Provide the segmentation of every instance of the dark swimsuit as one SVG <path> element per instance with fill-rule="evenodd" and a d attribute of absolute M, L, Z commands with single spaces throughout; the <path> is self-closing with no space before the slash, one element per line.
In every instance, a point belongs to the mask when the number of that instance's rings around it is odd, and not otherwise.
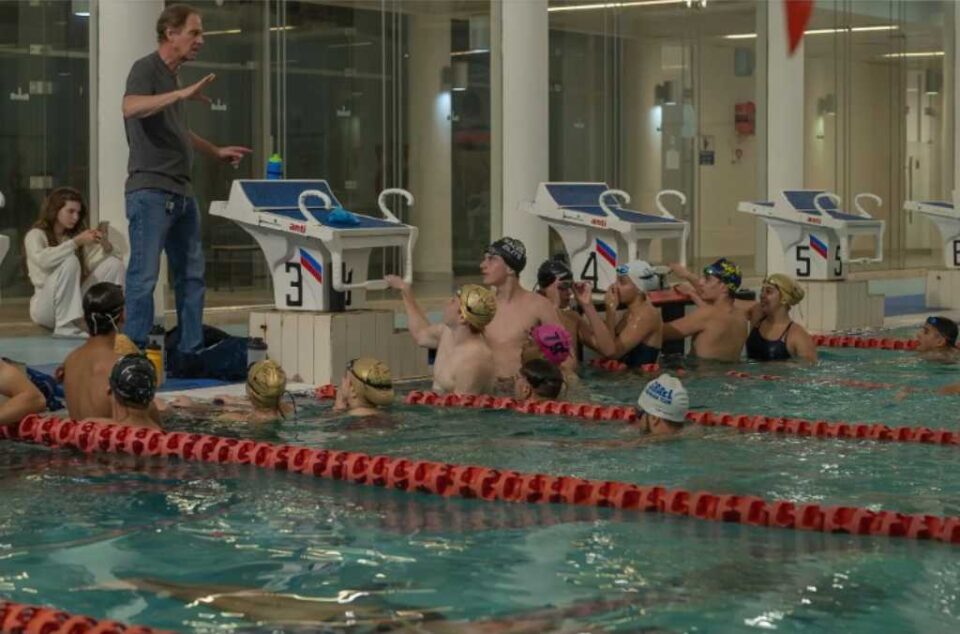
<path fill-rule="evenodd" d="M 751 331 L 746 342 L 747 355 L 749 359 L 763 361 L 786 360 L 791 358 L 786 342 L 787 335 L 792 325 L 791 321 L 778 340 L 767 340 L 760 335 L 759 325 L 762 320 Z"/>
<path fill-rule="evenodd" d="M 661 349 L 640 343 L 620 358 L 621 362 L 625 363 L 628 367 L 635 368 L 643 365 L 656 363 L 659 357 Z"/>

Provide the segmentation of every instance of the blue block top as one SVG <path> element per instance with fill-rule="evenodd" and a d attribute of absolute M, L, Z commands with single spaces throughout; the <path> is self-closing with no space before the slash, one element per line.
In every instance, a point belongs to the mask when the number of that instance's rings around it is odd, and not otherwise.
<path fill-rule="evenodd" d="M 600 217 L 607 216 L 599 203 L 600 196 L 610 188 L 605 183 L 597 184 L 547 184 L 546 188 L 554 200 L 560 208 Z M 611 195 L 606 202 L 609 209 L 622 221 L 633 223 L 680 223 L 681 221 L 662 216 L 625 209 L 621 206 L 618 197 Z"/>
<path fill-rule="evenodd" d="M 298 200 L 301 193 L 306 190 L 319 190 L 329 196 L 334 207 L 341 205 L 326 180 L 304 181 L 272 180 L 274 181 L 246 181 L 240 183 L 242 189 L 253 206 L 259 209 L 282 208 L 289 208 L 298 209 Z M 318 202 L 317 198 L 307 200 L 311 202 Z"/>
<path fill-rule="evenodd" d="M 318 190 L 328 195 L 336 208 L 340 203 L 325 180 L 305 181 L 296 181 L 276 180 L 274 181 L 247 181 L 239 183 L 244 193 L 257 211 L 263 211 L 286 217 L 294 221 L 305 222 L 306 220 L 298 205 L 299 195 L 306 190 Z M 305 200 L 308 210 L 316 221 L 326 226 L 346 231 L 353 229 L 386 228 L 395 228 L 402 225 L 385 220 L 356 213 L 358 224 L 347 226 L 326 222 L 332 211 L 318 205 L 320 199 L 310 196 Z"/>
<path fill-rule="evenodd" d="M 819 216 L 821 213 L 814 204 L 814 199 L 819 195 L 825 192 L 821 190 L 786 190 L 783 194 L 787 200 L 794 208 L 798 213 L 802 213 L 808 215 Z M 833 219 L 844 221 L 864 221 L 871 220 L 861 216 L 845 213 L 838 209 L 832 199 L 826 197 L 822 199 L 821 206 Z"/>

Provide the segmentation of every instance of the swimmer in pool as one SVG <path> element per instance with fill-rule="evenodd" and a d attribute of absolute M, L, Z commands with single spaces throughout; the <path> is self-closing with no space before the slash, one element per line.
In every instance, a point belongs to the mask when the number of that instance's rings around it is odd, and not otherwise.
<path fill-rule="evenodd" d="M 605 307 L 606 331 L 611 334 L 612 347 L 601 338 L 588 336 L 584 337 L 584 343 L 607 357 L 618 359 L 632 368 L 657 362 L 662 345 L 663 322 L 660 311 L 648 300 L 647 293 L 660 288 L 659 276 L 646 261 L 636 260 L 617 267 L 617 280 L 608 287 L 605 296 Z M 577 287 L 578 302 L 588 301 L 589 290 Z M 617 310 L 622 306 L 626 308 L 623 316 L 618 319 Z"/>
<path fill-rule="evenodd" d="M 790 308 L 800 303 L 804 296 L 804 290 L 790 277 L 783 274 L 771 274 L 763 281 L 760 300 L 749 309 L 748 314 L 752 327 L 746 343 L 747 358 L 760 361 L 787 360 L 793 358 L 814 362 L 817 358 L 816 346 L 808 332 L 799 324 L 792 321 L 789 314 Z"/>
<path fill-rule="evenodd" d="M 43 395 L 31 381 L 25 373 L 15 366 L 0 359 L 0 426 L 18 424 L 22 418 L 28 415 L 43 412 L 46 408 L 46 400 Z"/>
<path fill-rule="evenodd" d="M 267 359 L 252 364 L 249 369 L 245 386 L 246 397 L 226 396 L 216 396 L 209 402 L 198 401 L 186 396 L 178 396 L 163 407 L 191 416 L 212 418 L 222 422 L 239 422 L 266 423 L 275 421 L 295 413 L 295 404 L 282 400 L 286 393 L 287 377 L 282 367 L 273 360 Z"/>
<path fill-rule="evenodd" d="M 514 379 L 514 397 L 519 400 L 539 401 L 544 400 L 556 400 L 564 389 L 564 377 L 558 366 L 542 358 L 535 358 L 525 362 L 518 371 Z"/>
<path fill-rule="evenodd" d="M 646 385 L 638 399 L 637 419 L 634 425 L 641 431 L 656 436 L 672 436 L 682 431 L 687 424 L 686 417 L 689 410 L 689 395 L 680 380 L 668 374 L 663 374 Z"/>
<path fill-rule="evenodd" d="M 375 359 L 363 357 L 355 359 L 348 363 L 336 396 L 334 411 L 345 412 L 351 416 L 374 416 L 382 414 L 382 409 L 391 405 L 394 399 L 394 392 L 390 370 L 386 364 Z"/>
<path fill-rule="evenodd" d="M 107 395 L 111 402 L 111 416 L 107 418 L 91 418 L 85 419 L 91 421 L 129 426 L 138 428 L 161 429 L 151 412 L 157 387 L 156 370 L 152 363 L 142 354 L 129 354 L 116 361 L 109 374 Z"/>
<path fill-rule="evenodd" d="M 957 363 L 960 351 L 956 346 L 958 335 L 958 324 L 951 319 L 941 316 L 929 316 L 916 334 L 917 352 L 925 360 L 950 363 Z"/>
<path fill-rule="evenodd" d="M 748 323 L 745 310 L 735 305 L 734 300 L 735 294 L 741 283 L 741 272 L 738 266 L 724 257 L 703 268 L 703 275 L 698 280 L 681 265 L 672 265 L 670 270 L 692 283 L 678 285 L 677 290 L 688 295 L 697 307 L 692 313 L 674 321 L 663 324 L 663 341 L 670 341 L 693 337 L 692 352 L 697 358 L 729 362 L 739 361 L 748 333 Z"/>
<path fill-rule="evenodd" d="M 490 244 L 484 252 L 480 266 L 484 285 L 493 286 L 496 293 L 497 312 L 493 320 L 485 329 L 484 334 L 493 352 L 496 376 L 505 385 L 512 379 L 521 365 L 520 353 L 530 330 L 540 324 L 562 324 L 558 310 L 546 297 L 524 289 L 520 284 L 519 276 L 526 264 L 526 251 L 522 241 L 509 237 L 504 237 Z"/>
<path fill-rule="evenodd" d="M 352 632 L 417 632 L 425 634 L 570 634 L 600 631 L 582 623 L 564 622 L 569 619 L 581 619 L 599 613 L 617 610 L 642 602 L 650 602 L 650 597 L 632 595 L 578 602 L 562 607 L 548 607 L 501 618 L 490 618 L 473 621 L 450 621 L 440 612 L 393 605 L 385 602 L 376 594 L 357 590 L 346 602 L 339 596 L 317 597 L 291 593 L 277 593 L 243 586 L 189 584 L 149 578 L 129 578 L 96 586 L 102 589 L 131 589 L 170 596 L 189 604 L 202 604 L 223 612 L 241 616 L 245 620 L 262 624 L 274 624 L 294 628 L 310 628 L 296 631 L 324 632 L 345 630 Z"/>
<path fill-rule="evenodd" d="M 545 324 L 537 326 L 532 329 L 521 353 L 521 360 L 522 364 L 534 359 L 543 359 L 558 367 L 563 377 L 564 384 L 563 397 L 568 398 L 571 391 L 580 388 L 580 378 L 567 362 L 573 354 L 571 337 L 568 331 L 561 326 L 554 324 Z"/>
<path fill-rule="evenodd" d="M 389 275 L 384 278 L 389 286 L 400 291 L 408 318 L 409 332 L 419 346 L 436 349 L 433 390 L 442 393 L 480 394 L 491 393 L 495 384 L 494 356 L 485 336 L 486 329 L 497 312 L 497 304 L 493 293 L 487 288 L 472 284 L 463 285 L 444 306 L 442 323 L 431 324 L 416 300 L 409 285 L 397 276 Z"/>

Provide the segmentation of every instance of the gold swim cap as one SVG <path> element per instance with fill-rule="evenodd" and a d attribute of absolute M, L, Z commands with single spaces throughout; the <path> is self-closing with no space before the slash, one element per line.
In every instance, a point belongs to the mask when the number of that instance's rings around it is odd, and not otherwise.
<path fill-rule="evenodd" d="M 494 293 L 484 286 L 472 284 L 465 284 L 457 291 L 460 307 L 460 313 L 466 322 L 478 330 L 482 330 L 494 319 L 497 307 Z"/>
<path fill-rule="evenodd" d="M 118 333 L 115 338 L 114 352 L 120 355 L 125 356 L 129 354 L 141 354 L 141 350 L 135 345 L 131 339 L 122 333 Z"/>
<path fill-rule="evenodd" d="M 394 392 L 390 370 L 386 364 L 373 358 L 357 358 L 350 362 L 347 367 L 352 385 L 357 394 L 376 406 L 388 406 L 394 401 Z"/>
<path fill-rule="evenodd" d="M 768 276 L 763 282 L 764 285 L 768 285 L 777 288 L 781 295 L 781 304 L 790 307 L 798 304 L 804 298 L 805 294 L 804 290 L 799 286 L 795 280 L 787 275 L 777 273 Z"/>
<path fill-rule="evenodd" d="M 246 394 L 256 408 L 279 411 L 281 398 L 286 391 L 287 377 L 282 367 L 272 360 L 268 359 L 254 363 L 249 370 L 246 385 Z"/>

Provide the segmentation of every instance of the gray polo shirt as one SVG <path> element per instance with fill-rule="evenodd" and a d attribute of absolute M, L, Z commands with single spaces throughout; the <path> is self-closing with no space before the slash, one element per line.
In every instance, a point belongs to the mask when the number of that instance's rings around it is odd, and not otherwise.
<path fill-rule="evenodd" d="M 193 158 L 193 148 L 186 121 L 185 106 L 183 100 L 178 102 L 149 117 L 125 119 L 125 129 L 129 147 L 128 176 L 125 187 L 126 192 L 148 188 L 154 188 L 192 197 L 191 173 Z M 156 95 L 178 90 L 180 86 L 178 75 L 168 68 L 158 53 L 155 52 L 136 61 L 133 65 L 127 78 L 125 95 Z"/>

